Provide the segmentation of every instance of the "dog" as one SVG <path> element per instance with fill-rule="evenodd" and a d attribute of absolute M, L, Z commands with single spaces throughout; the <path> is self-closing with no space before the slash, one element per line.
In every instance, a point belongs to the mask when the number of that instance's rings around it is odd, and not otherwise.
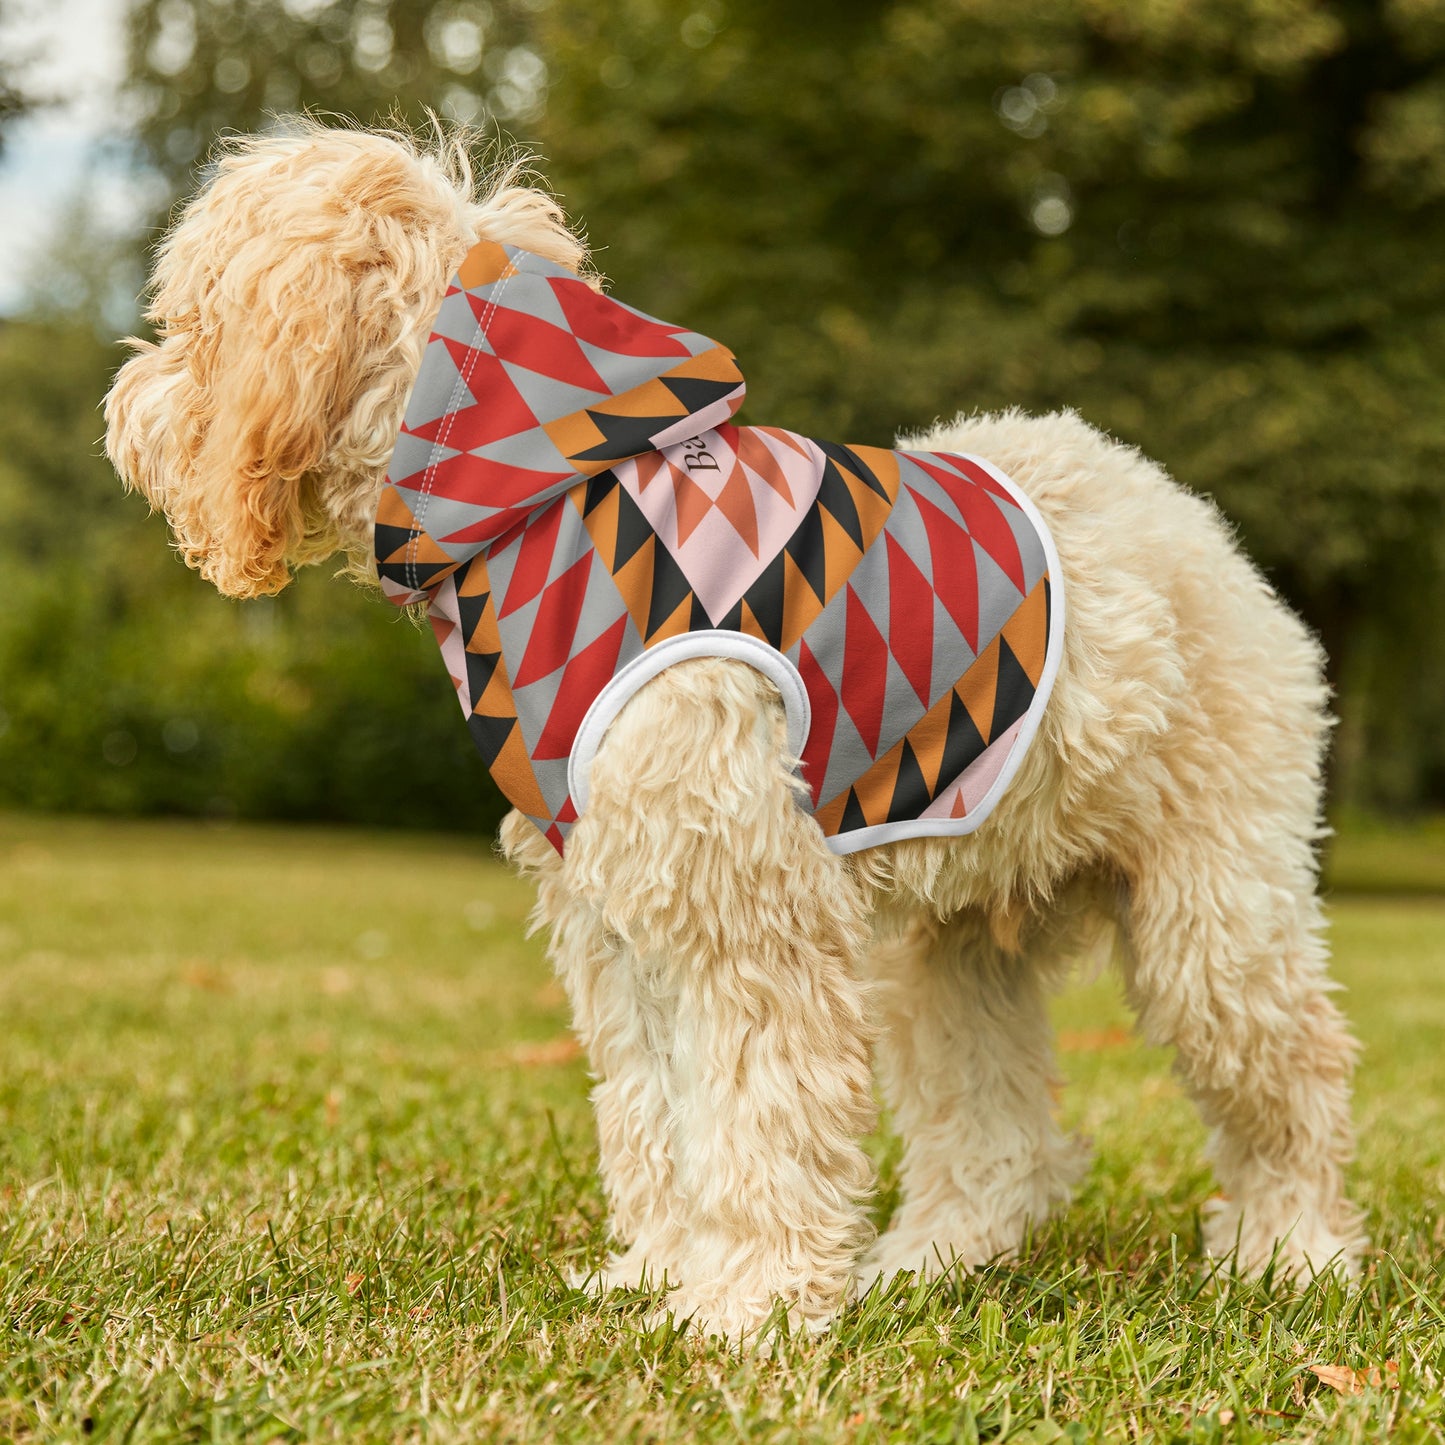
<path fill-rule="evenodd" d="M 863 831 L 842 847 L 818 804 L 787 674 L 754 655 L 680 651 L 633 685 L 590 736 L 583 806 L 560 836 L 553 795 L 507 816 L 502 851 L 537 883 L 538 909 L 591 1071 L 613 1252 L 589 1278 L 592 1288 L 665 1284 L 662 1313 L 734 1342 L 760 1333 L 781 1303 L 794 1327 L 822 1330 L 857 1291 L 901 1273 L 973 1268 L 1016 1252 L 1028 1226 L 1064 1204 L 1086 1165 L 1085 1150 L 1054 1122 L 1046 996 L 1072 963 L 1116 929 L 1115 954 L 1144 1038 L 1174 1048 L 1179 1074 L 1204 1116 L 1222 1196 L 1205 1215 L 1204 1246 L 1248 1274 L 1354 1273 L 1365 1241 L 1342 1179 L 1353 1146 L 1348 1089 L 1356 1049 L 1332 998 L 1316 883 L 1327 699 L 1318 644 L 1241 553 L 1214 507 L 1069 412 L 1033 418 L 1014 411 L 961 417 L 905 444 L 904 455 L 980 459 L 996 499 L 1037 520 L 1056 596 L 1051 637 L 1037 633 L 1031 734 L 978 826 L 905 836 Z M 482 256 L 493 287 L 509 265 L 605 301 L 556 202 L 513 169 L 478 185 L 461 143 L 301 123 L 282 134 L 231 140 L 157 251 L 148 315 L 157 339 L 135 342 L 106 399 L 107 451 L 122 479 L 166 515 L 182 558 L 229 597 L 279 592 L 297 567 L 337 557 L 353 579 L 376 588 L 392 559 L 427 565 L 391 576 L 392 601 L 428 601 L 465 706 L 477 702 L 463 643 L 435 608 L 448 567 L 394 476 L 412 421 L 408 408 L 461 268 Z M 900 1208 L 876 1239 L 869 1219 L 875 1066 L 903 1146 Z M 728 365 L 699 339 L 679 343 L 722 397 Z M 577 776 L 533 756 L 508 775 L 514 800 L 527 777 Z M 847 469 L 863 450 L 832 449 L 817 465 Z M 570 480 L 618 489 L 615 465 Z M 500 401 L 483 384 L 470 400 L 483 420 Z M 1053 646 L 1051 688 L 1038 659 Z"/>

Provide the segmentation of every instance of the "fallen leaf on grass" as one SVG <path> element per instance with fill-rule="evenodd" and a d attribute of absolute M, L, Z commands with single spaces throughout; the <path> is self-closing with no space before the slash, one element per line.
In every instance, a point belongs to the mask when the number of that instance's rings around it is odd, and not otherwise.
<path fill-rule="evenodd" d="M 1057 1036 L 1057 1046 L 1061 1051 L 1080 1052 L 1106 1051 L 1132 1046 L 1136 1041 L 1135 1035 L 1126 1029 L 1117 1026 L 1101 1030 L 1085 1031 L 1062 1031 Z"/>
<path fill-rule="evenodd" d="M 1399 1389 L 1398 1362 L 1387 1361 L 1382 1372 L 1379 1368 L 1358 1369 L 1342 1366 L 1315 1364 L 1309 1368 L 1322 1383 L 1342 1395 L 1360 1395 L 1368 1388 L 1378 1388 Z"/>
<path fill-rule="evenodd" d="M 181 973 L 181 982 L 188 986 L 199 990 L 218 993 L 227 993 L 231 991 L 231 981 L 222 970 L 199 958 L 186 961 Z"/>
<path fill-rule="evenodd" d="M 496 1057 L 499 1063 L 526 1067 L 540 1067 L 560 1065 L 573 1062 L 582 1056 L 581 1046 L 575 1038 L 568 1034 L 554 1039 L 538 1043 L 520 1044 L 504 1051 Z"/>
<path fill-rule="evenodd" d="M 361 1273 L 350 1273 L 345 1276 L 345 1288 L 349 1296 L 355 1296 L 365 1281 L 365 1276 Z"/>

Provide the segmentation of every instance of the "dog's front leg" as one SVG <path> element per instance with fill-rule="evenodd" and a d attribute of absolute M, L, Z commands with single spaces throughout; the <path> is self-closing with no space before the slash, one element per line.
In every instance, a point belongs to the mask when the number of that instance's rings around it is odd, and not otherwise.
<path fill-rule="evenodd" d="M 604 925 L 597 899 L 571 886 L 573 872 L 522 814 L 513 811 L 502 823 L 502 851 L 539 889 L 533 923 L 549 931 L 549 955 L 571 1005 L 573 1025 L 596 1081 L 591 1096 L 597 1117 L 600 1174 L 609 1209 L 608 1233 L 619 1249 L 599 1268 L 577 1274 L 578 1282 L 594 1292 L 676 1282 L 684 1228 L 674 1186 L 668 1136 L 669 1092 L 667 1078 L 675 1000 L 666 977 Z"/>
<path fill-rule="evenodd" d="M 598 1014 L 599 1029 L 626 1032 L 642 1023 L 666 1099 L 665 1142 L 671 1210 L 668 1311 L 702 1331 L 735 1340 L 757 1333 L 781 1299 L 795 1325 L 822 1328 L 847 1296 L 857 1255 L 871 1234 L 864 1210 L 872 1171 L 859 1142 L 874 1122 L 868 1031 L 855 961 L 864 939 L 863 904 L 852 878 L 796 803 L 780 712 L 769 684 L 745 664 L 710 660 L 679 663 L 648 685 L 619 716 L 593 765 L 587 810 L 569 839 L 565 869 L 575 896 L 593 900 L 606 930 L 629 957 L 635 991 L 632 1007 Z"/>

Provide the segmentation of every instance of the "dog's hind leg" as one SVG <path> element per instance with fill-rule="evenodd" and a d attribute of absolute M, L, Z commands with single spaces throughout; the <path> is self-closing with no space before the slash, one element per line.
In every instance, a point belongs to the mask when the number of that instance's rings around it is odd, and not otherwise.
<path fill-rule="evenodd" d="M 1212 1131 L 1211 1155 L 1225 1199 L 1205 1222 L 1205 1247 L 1216 1256 L 1236 1252 L 1240 1270 L 1259 1274 L 1278 1250 L 1278 1267 L 1289 1275 L 1333 1269 L 1353 1273 L 1363 1241 L 1356 1212 L 1344 1195 L 1343 1169 L 1353 1149 L 1348 1084 L 1356 1048 L 1330 996 L 1321 918 L 1304 841 L 1261 847 L 1249 828 L 1213 840 L 1197 824 L 1148 840 L 1131 887 L 1127 986 L 1147 1039 L 1176 1048 L 1178 1068 Z"/>
<path fill-rule="evenodd" d="M 1051 1100 L 1052 1036 L 1046 1009 L 1046 990 L 1060 966 L 1040 948 L 1001 949 L 982 913 L 966 912 L 945 923 L 916 921 L 900 938 L 879 944 L 873 953 L 883 1024 L 877 1052 L 885 1096 L 904 1144 L 901 1207 L 863 1266 L 861 1286 L 906 1270 L 934 1274 L 956 1265 L 973 1268 L 1016 1251 L 1030 1220 L 1039 1221 L 1068 1198 L 1087 1161 L 1087 1149 L 1058 1130 Z"/>
<path fill-rule="evenodd" d="M 653 1047 L 666 1099 L 665 1140 L 678 1252 L 666 1265 L 679 1286 L 668 1297 L 668 1310 L 705 1332 L 737 1340 L 759 1331 L 780 1299 L 796 1325 L 820 1328 L 847 1298 L 858 1253 L 870 1235 L 864 1205 L 873 1176 L 861 1142 L 874 1120 L 864 990 L 854 968 L 866 934 L 863 901 L 849 871 L 828 849 L 818 827 L 797 805 L 780 707 L 770 684 L 746 664 L 718 659 L 678 663 L 648 684 L 621 712 L 591 767 L 588 805 L 568 841 L 566 870 L 576 896 L 592 899 L 604 926 L 642 962 L 634 974 L 656 1026 Z"/>

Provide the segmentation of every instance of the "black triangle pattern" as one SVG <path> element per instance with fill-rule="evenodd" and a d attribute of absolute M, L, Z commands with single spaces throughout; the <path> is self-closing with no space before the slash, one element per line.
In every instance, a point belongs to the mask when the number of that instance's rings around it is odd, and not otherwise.
<path fill-rule="evenodd" d="M 827 558 L 821 515 L 816 507 L 810 507 L 783 548 L 792 559 L 820 602 L 826 601 Z"/>
<path fill-rule="evenodd" d="M 887 821 L 891 822 L 910 821 L 918 818 L 934 799 L 910 742 L 905 739 Z"/>
<path fill-rule="evenodd" d="M 889 492 L 882 482 L 851 448 L 839 443 L 814 439 L 825 455 L 863 482 L 878 495 L 885 500 L 890 500 Z"/>
<path fill-rule="evenodd" d="M 620 570 L 641 548 L 654 533 L 650 522 L 627 490 L 618 486 L 618 503 L 616 549 L 613 565 L 614 572 Z M 603 475 L 611 477 L 616 475 L 610 472 Z"/>
<path fill-rule="evenodd" d="M 860 830 L 869 826 L 868 822 L 857 796 L 856 790 L 850 787 L 839 830 L 844 833 Z"/>
<path fill-rule="evenodd" d="M 500 652 L 483 654 L 468 651 L 464 654 L 466 663 L 468 694 L 474 705 L 482 696 L 494 673 L 501 656 Z"/>
<path fill-rule="evenodd" d="M 831 458 L 824 463 L 817 499 L 819 504 L 827 509 L 844 530 L 861 552 L 864 545 L 863 527 L 852 494 Z"/>
<path fill-rule="evenodd" d="M 663 376 L 660 380 L 682 404 L 688 414 L 699 412 L 716 401 L 732 394 L 737 388 L 737 382 L 729 380 L 718 381 L 705 378 Z"/>
<path fill-rule="evenodd" d="M 636 417 L 589 410 L 587 415 L 603 434 L 603 440 L 589 449 L 572 454 L 570 461 L 618 461 L 637 456 L 651 449 L 651 437 L 676 421 L 678 417 Z"/>
<path fill-rule="evenodd" d="M 972 762 L 982 754 L 986 745 L 961 697 L 955 691 L 952 696 L 947 734 L 938 776 L 939 788 L 945 787 L 957 780 Z"/>
<path fill-rule="evenodd" d="M 1034 695 L 1034 687 L 1006 640 L 999 638 L 999 655 L 995 702 L 990 737 L 996 740 L 1009 727 L 1026 713 Z"/>
<path fill-rule="evenodd" d="M 618 480 L 614 471 L 605 471 L 594 476 L 586 481 L 582 513 L 584 517 L 589 516 L 605 499 L 618 484 Z"/>
<path fill-rule="evenodd" d="M 417 590 L 425 590 L 436 577 L 453 572 L 456 564 L 451 562 L 439 563 L 425 563 L 417 562 L 404 564 L 404 568 L 407 584 Z"/>
<path fill-rule="evenodd" d="M 781 647 L 781 633 L 784 620 L 785 576 L 785 564 L 783 552 L 779 552 L 766 567 L 746 593 L 745 598 L 764 634 L 766 641 L 774 647 Z"/>
<path fill-rule="evenodd" d="M 690 585 L 680 567 L 666 547 L 657 538 L 653 546 L 652 592 L 644 641 L 648 641 L 667 620 L 683 601 L 692 596 Z"/>
<path fill-rule="evenodd" d="M 456 599 L 461 630 L 464 640 L 468 642 L 474 637 L 490 598 L 490 593 L 464 594 L 458 591 Z M 468 572 L 483 561 L 480 557 L 468 564 Z M 479 694 L 473 693 L 473 698 Z"/>
<path fill-rule="evenodd" d="M 516 717 L 497 717 L 473 714 L 466 720 L 475 745 L 489 768 L 496 760 L 517 722 Z"/>
<path fill-rule="evenodd" d="M 378 559 L 390 558 L 398 551 L 404 549 L 419 533 L 415 527 L 401 527 L 377 522 L 374 531 L 374 551 Z"/>

